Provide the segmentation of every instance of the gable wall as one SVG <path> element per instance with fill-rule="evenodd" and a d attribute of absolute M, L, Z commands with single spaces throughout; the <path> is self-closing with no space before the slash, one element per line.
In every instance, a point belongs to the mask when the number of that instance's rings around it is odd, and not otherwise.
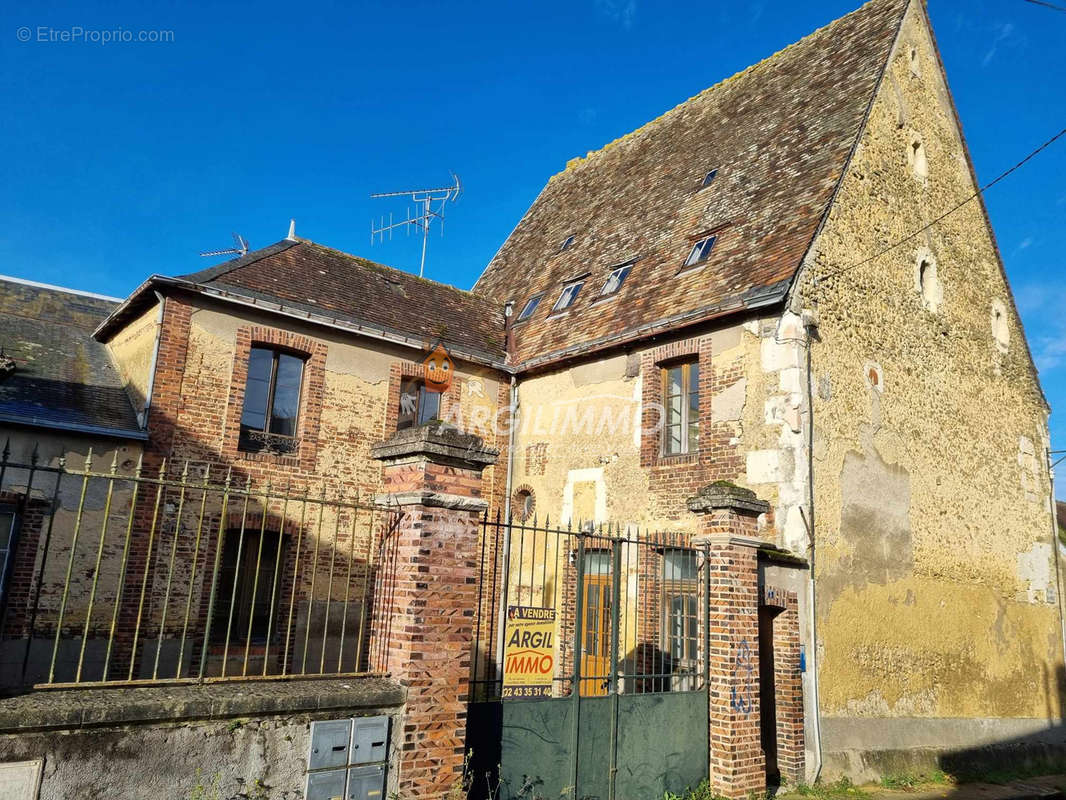
<path fill-rule="evenodd" d="M 956 745 L 974 741 L 984 718 L 1029 720 L 1033 728 L 1060 714 L 1058 687 L 1063 673 L 1047 464 L 1046 414 L 1019 322 L 980 206 L 976 201 L 880 259 L 810 287 L 811 274 L 827 275 L 864 258 L 926 224 L 973 193 L 974 187 L 922 11 L 913 3 L 860 144 L 802 278 L 803 304 L 817 298 L 821 340 L 813 345 L 819 674 L 826 750 L 949 745 L 943 727 L 921 724 L 932 717 L 959 720 L 951 737 Z M 933 295 L 935 311 L 923 305 L 916 268 L 921 256 L 935 258 L 941 290 Z M 994 303 L 1007 317 L 1010 344 L 998 347 L 991 328 Z M 907 150 L 919 136 L 926 152 L 928 178 L 917 177 Z M 1004 739 L 1028 727 L 982 723 L 985 737 Z M 916 48 L 917 69 L 911 69 L 911 47 Z"/>
<path fill-rule="evenodd" d="M 107 347 L 122 376 L 126 391 L 135 410 L 139 417 L 143 414 L 148 394 L 159 323 L 159 311 L 157 303 L 153 303 L 148 309 L 107 342 Z"/>

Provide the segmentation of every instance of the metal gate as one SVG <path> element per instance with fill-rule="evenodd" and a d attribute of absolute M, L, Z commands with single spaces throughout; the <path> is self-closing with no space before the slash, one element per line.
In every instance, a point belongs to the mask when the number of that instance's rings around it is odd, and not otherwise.
<path fill-rule="evenodd" d="M 480 598 L 472 664 L 472 695 L 467 736 L 470 798 L 604 798 L 608 800 L 642 800 L 695 787 L 708 776 L 708 676 L 710 572 L 706 552 L 691 545 L 687 534 L 638 532 L 634 527 L 607 526 L 555 529 L 547 522 L 510 523 L 486 518 L 482 525 Z M 504 638 L 508 607 L 554 608 L 556 631 L 550 697 L 502 700 Z"/>

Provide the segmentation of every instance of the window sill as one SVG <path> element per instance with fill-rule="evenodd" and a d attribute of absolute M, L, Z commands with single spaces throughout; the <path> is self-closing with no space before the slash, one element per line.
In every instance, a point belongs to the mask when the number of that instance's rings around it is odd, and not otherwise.
<path fill-rule="evenodd" d="M 564 318 L 570 316 L 570 310 L 568 309 L 563 311 L 558 312 L 554 312 L 546 317 L 546 320 L 549 321 Z"/>
<path fill-rule="evenodd" d="M 659 455 L 652 466 L 659 466 L 685 464 L 694 464 L 699 462 L 699 452 L 693 453 L 665 454 Z"/>
<path fill-rule="evenodd" d="M 610 295 L 598 298 L 591 303 L 590 302 L 590 307 L 594 307 L 605 304 L 617 299 L 619 296 L 620 292 L 615 292 Z"/>
<path fill-rule="evenodd" d="M 236 455 L 239 460 L 251 462 L 263 463 L 287 466 L 299 466 L 301 461 L 299 453 L 283 455 L 279 454 L 263 452 L 251 452 L 238 450 Z"/>
<path fill-rule="evenodd" d="M 704 269 L 708 262 L 706 260 L 692 265 L 682 267 L 675 275 L 675 277 L 681 277 L 696 273 Z"/>

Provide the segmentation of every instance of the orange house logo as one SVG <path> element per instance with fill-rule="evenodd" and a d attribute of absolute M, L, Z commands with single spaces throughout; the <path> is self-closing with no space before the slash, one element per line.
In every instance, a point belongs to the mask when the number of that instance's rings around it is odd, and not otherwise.
<path fill-rule="evenodd" d="M 425 368 L 425 383 L 427 390 L 438 392 L 446 392 L 451 385 L 454 366 L 451 356 L 443 344 L 438 342 L 432 350 L 422 361 Z"/>

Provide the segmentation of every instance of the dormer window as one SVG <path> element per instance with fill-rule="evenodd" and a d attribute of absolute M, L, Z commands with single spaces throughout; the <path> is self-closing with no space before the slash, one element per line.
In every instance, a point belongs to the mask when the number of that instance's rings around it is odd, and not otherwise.
<path fill-rule="evenodd" d="M 704 262 L 709 257 L 717 236 L 709 236 L 696 242 L 693 246 L 683 265 L 683 269 L 688 269 L 696 266 Z"/>
<path fill-rule="evenodd" d="M 516 322 L 522 322 L 530 318 L 535 312 L 544 296 L 544 292 L 534 295 L 529 298 L 516 320 Z"/>
<path fill-rule="evenodd" d="M 562 311 L 573 305 L 584 282 L 583 280 L 570 283 L 564 287 L 560 296 L 553 307 L 553 313 Z"/>
<path fill-rule="evenodd" d="M 616 294 L 621 288 L 632 267 L 634 262 L 629 262 L 613 269 L 607 278 L 601 289 L 600 297 L 606 297 Z"/>
<path fill-rule="evenodd" d="M 717 173 L 717 169 L 713 169 L 706 173 L 703 179 L 701 184 L 701 188 L 705 188 L 709 186 L 715 180 Z"/>
<path fill-rule="evenodd" d="M 560 246 L 559 251 L 560 252 L 566 251 L 573 243 L 575 239 L 575 235 L 568 235 L 563 241 Z"/>

